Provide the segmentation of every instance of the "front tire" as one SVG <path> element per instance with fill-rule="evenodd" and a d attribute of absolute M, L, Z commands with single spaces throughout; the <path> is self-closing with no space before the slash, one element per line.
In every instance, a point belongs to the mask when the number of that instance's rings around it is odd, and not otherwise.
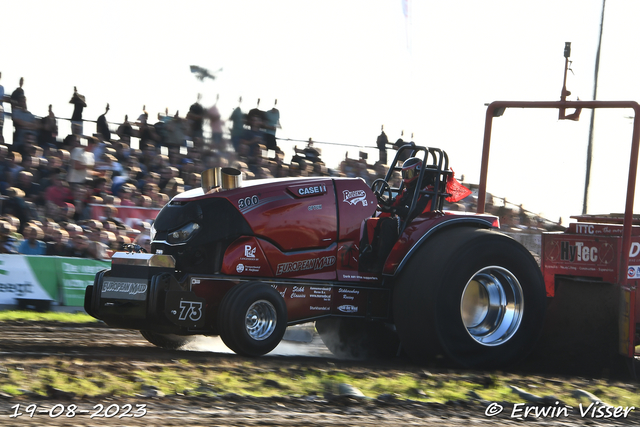
<path fill-rule="evenodd" d="M 542 330 L 546 301 L 546 291 L 539 267 L 529 252 L 513 239 L 495 231 L 467 228 L 441 231 L 415 253 L 400 275 L 394 293 L 393 309 L 396 326 L 403 347 L 411 358 L 419 363 L 442 355 L 458 365 L 473 368 L 486 368 L 501 367 L 514 363 L 531 352 Z"/>
<path fill-rule="evenodd" d="M 257 282 L 251 282 L 238 285 L 228 292 L 221 303 L 218 320 L 221 338 L 228 347 L 236 353 L 244 356 L 257 357 L 270 352 L 279 344 L 285 332 L 287 325 L 287 310 L 284 300 L 276 290 L 265 284 Z"/>

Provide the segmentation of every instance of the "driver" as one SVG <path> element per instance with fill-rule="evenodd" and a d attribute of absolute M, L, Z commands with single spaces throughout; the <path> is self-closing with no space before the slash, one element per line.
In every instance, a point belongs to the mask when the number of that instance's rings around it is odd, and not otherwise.
<path fill-rule="evenodd" d="M 431 182 L 424 182 L 422 186 L 417 185 L 423 163 L 418 157 L 411 157 L 403 163 L 402 170 L 403 190 L 394 199 L 386 201 L 380 198 L 380 207 L 381 213 L 376 217 L 367 219 L 360 247 L 361 249 L 359 266 L 361 270 L 372 271 L 379 271 L 382 267 L 382 263 L 398 239 L 399 231 L 404 223 L 412 220 L 421 213 L 430 209 L 431 203 L 431 195 L 421 194 L 418 199 L 416 207 L 410 214 L 410 206 L 416 189 L 423 187 L 431 187 Z M 431 181 L 434 177 L 429 177 Z"/>

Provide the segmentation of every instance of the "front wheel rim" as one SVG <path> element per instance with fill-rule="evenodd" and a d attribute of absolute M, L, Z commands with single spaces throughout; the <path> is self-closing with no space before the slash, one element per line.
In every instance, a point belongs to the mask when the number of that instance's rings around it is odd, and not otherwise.
<path fill-rule="evenodd" d="M 478 343 L 485 346 L 495 346 L 500 345 L 512 338 L 518 330 L 522 320 L 524 305 L 523 291 L 519 281 L 512 272 L 502 267 L 490 266 L 482 269 L 475 273 L 467 283 L 463 291 L 460 304 L 460 311 L 463 323 L 469 335 Z"/>
<path fill-rule="evenodd" d="M 245 318 L 245 328 L 248 335 L 253 339 L 259 341 L 265 340 L 275 331 L 277 322 L 277 313 L 275 307 L 271 302 L 264 300 L 260 300 L 253 303 L 247 310 Z"/>

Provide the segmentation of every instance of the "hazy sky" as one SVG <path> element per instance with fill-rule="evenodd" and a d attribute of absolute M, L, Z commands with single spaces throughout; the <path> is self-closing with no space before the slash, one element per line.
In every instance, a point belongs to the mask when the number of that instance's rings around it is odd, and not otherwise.
<path fill-rule="evenodd" d="M 569 75 L 570 98 L 591 99 L 602 0 L 482 1 L 409 1 L 409 17 L 404 16 L 402 0 L 146 1 L 2 1 L 2 7 L 4 39 L 0 65 L 5 92 L 11 93 L 23 75 L 29 110 L 42 116 L 50 103 L 58 116 L 71 117 L 73 85 L 87 98 L 84 118 L 95 120 L 110 102 L 109 121 L 121 121 L 125 114 L 135 119 L 145 104 L 152 117 L 166 108 L 183 116 L 201 91 L 205 107 L 213 104 L 218 94 L 222 117 L 228 117 L 242 95 L 244 111 L 257 106 L 268 110 L 278 98 L 282 126 L 281 137 L 373 146 L 382 124 L 391 141 L 413 133 L 416 143 L 444 148 L 456 173 L 475 183 L 478 179 L 486 103 L 496 100 L 559 100 L 562 81 L 564 41 L 572 41 L 573 74 Z M 489 177 L 489 191 L 552 218 L 581 213 L 589 113 L 584 111 L 580 122 L 557 122 L 557 112 L 509 111 L 494 123 L 494 140 Z M 640 59 L 632 43 L 640 2 L 609 0 L 606 7 L 598 99 L 639 100 Z M 607 195 L 601 202 L 593 201 L 593 212 L 622 211 L 632 122 L 629 110 L 596 114 L 596 174 L 622 168 L 620 179 L 607 178 Z M 224 68 L 215 81 L 198 82 L 188 69 L 191 64 L 214 70 Z M 328 166 L 336 166 L 348 148 L 321 146 Z M 348 155 L 356 158 L 359 148 L 352 148 Z M 294 144 L 283 144 L 288 152 Z"/>

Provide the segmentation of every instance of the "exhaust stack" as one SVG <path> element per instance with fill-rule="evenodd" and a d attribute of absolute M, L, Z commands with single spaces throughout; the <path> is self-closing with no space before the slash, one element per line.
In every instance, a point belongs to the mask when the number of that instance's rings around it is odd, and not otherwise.
<path fill-rule="evenodd" d="M 201 186 L 205 194 L 212 192 L 216 192 L 234 189 L 241 186 L 241 171 L 237 169 L 228 167 L 223 168 L 215 167 L 204 171 L 201 176 Z"/>

